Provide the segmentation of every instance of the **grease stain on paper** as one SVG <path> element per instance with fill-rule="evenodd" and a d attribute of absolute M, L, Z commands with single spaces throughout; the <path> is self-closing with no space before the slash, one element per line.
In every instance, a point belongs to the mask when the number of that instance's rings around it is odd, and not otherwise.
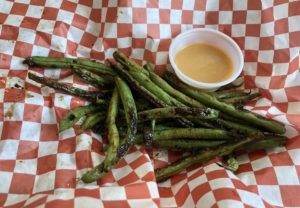
<path fill-rule="evenodd" d="M 11 104 L 7 110 L 4 115 L 5 118 L 11 119 L 13 116 L 15 107 L 15 103 L 14 103 L 12 104 Z"/>
<path fill-rule="evenodd" d="M 60 101 L 58 102 L 64 102 L 64 97 L 63 96 L 59 96 L 58 100 Z"/>

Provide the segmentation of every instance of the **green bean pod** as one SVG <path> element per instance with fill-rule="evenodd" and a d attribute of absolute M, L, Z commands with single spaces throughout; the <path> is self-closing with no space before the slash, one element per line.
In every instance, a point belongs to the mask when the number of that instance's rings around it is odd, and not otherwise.
<path fill-rule="evenodd" d="M 122 101 L 123 107 L 125 112 L 125 116 L 128 130 L 127 133 L 127 141 L 130 145 L 131 144 L 134 142 L 134 135 L 136 134 L 137 130 L 137 112 L 135 102 L 133 96 L 129 87 L 125 81 L 118 77 L 116 77 L 115 80 L 116 85 Z"/>
<path fill-rule="evenodd" d="M 173 128 L 173 129 L 154 132 L 154 136 L 155 140 L 167 140 L 184 139 L 182 138 L 191 139 L 209 139 L 228 140 L 233 139 L 234 135 L 227 131 L 219 129 L 196 128 Z"/>
<path fill-rule="evenodd" d="M 191 108 L 187 107 L 183 108 L 175 107 L 168 107 L 164 108 L 157 108 L 140 112 L 138 114 L 138 118 L 139 122 L 142 122 L 148 120 L 159 119 L 172 118 L 176 118 L 184 116 L 188 118 L 188 116 L 192 116 L 198 119 L 213 119 L 218 117 L 218 111 L 208 108 Z"/>
<path fill-rule="evenodd" d="M 88 129 L 90 129 L 98 123 L 104 121 L 106 117 L 106 114 L 103 112 L 96 112 L 98 113 L 88 115 L 81 126 L 80 125 L 80 129 L 82 132 Z"/>
<path fill-rule="evenodd" d="M 118 130 L 115 122 L 118 112 L 119 100 L 119 96 L 117 88 L 115 88 L 112 95 L 110 102 L 106 121 L 106 125 L 108 130 L 108 148 L 106 152 L 106 156 L 103 162 L 87 172 L 82 176 L 81 180 L 86 183 L 90 183 L 95 181 L 99 179 L 105 175 L 106 173 L 110 171 L 117 162 L 118 160 L 117 153 L 119 146 L 120 141 L 119 136 Z"/>
<path fill-rule="evenodd" d="M 113 64 L 111 63 L 112 68 L 124 79 L 125 79 L 130 86 L 142 96 L 155 106 L 159 107 L 163 107 L 167 106 L 164 102 L 160 100 L 153 94 L 144 87 L 138 82 L 124 69 L 118 64 Z"/>
<path fill-rule="evenodd" d="M 241 96 L 239 96 L 228 98 L 222 99 L 223 102 L 230 104 L 242 104 L 242 105 L 249 101 L 254 99 L 260 96 L 260 93 L 254 93 L 250 94 Z"/>
<path fill-rule="evenodd" d="M 270 120 L 263 118 L 259 117 L 256 115 L 248 111 L 242 111 L 238 110 L 232 105 L 224 103 L 220 101 L 216 98 L 214 96 L 210 95 L 209 94 L 192 88 L 184 84 L 178 80 L 178 78 L 173 75 L 169 73 L 165 73 L 165 77 L 169 82 L 172 85 L 183 92 L 197 100 L 207 106 L 221 111 L 236 118 L 246 121 L 253 125 L 264 128 L 266 130 L 275 133 L 284 134 L 285 130 L 284 126 L 280 124 Z"/>
<path fill-rule="evenodd" d="M 117 51 L 113 53 L 114 58 L 121 64 L 123 64 L 123 66 L 128 67 L 128 71 L 131 76 L 141 85 L 169 106 L 183 107 L 187 106 L 178 101 L 163 90 L 150 80 L 149 75 L 148 77 L 145 73 L 141 73 L 141 70 L 136 70 L 135 67 L 130 64 L 126 64 L 133 62 L 123 54 Z"/>
<path fill-rule="evenodd" d="M 78 107 L 74 109 L 62 118 L 59 123 L 59 127 L 58 131 L 61 132 L 73 126 L 78 122 L 80 118 L 88 114 L 93 113 L 94 113 L 103 109 L 103 107 L 101 106 L 93 105 L 90 105 L 86 106 Z"/>
<path fill-rule="evenodd" d="M 154 73 L 152 68 L 149 64 L 145 64 L 144 67 L 149 73 L 151 81 L 152 81 L 158 86 L 170 95 L 177 99 L 184 104 L 188 106 L 198 108 L 202 108 L 204 107 L 201 103 L 194 99 L 193 99 L 186 95 L 175 89 L 170 85 L 163 79 L 161 77 Z"/>
<path fill-rule="evenodd" d="M 28 77 L 36 82 L 40 83 L 52 88 L 59 90 L 61 90 L 70 94 L 76 96 L 86 99 L 93 102 L 97 102 L 98 99 L 104 98 L 111 94 L 111 91 L 88 91 L 84 90 L 74 87 L 70 87 L 64 84 L 59 83 L 55 81 L 41 77 L 29 72 L 28 75 Z"/>
<path fill-rule="evenodd" d="M 100 88 L 111 87 L 113 84 L 113 80 L 107 78 L 103 78 L 100 76 L 90 71 L 85 69 L 80 69 L 74 68 L 73 67 L 72 72 L 82 80 L 87 83 L 92 85 L 98 88 Z"/>
<path fill-rule="evenodd" d="M 123 78 L 127 81 L 132 88 L 138 92 L 146 99 L 154 105 L 158 107 L 166 107 L 169 105 L 166 103 L 150 91 L 147 88 L 143 86 L 143 84 L 138 81 L 127 71 L 120 66 L 116 64 L 113 64 L 111 63 L 112 68 Z M 193 123 L 188 120 L 184 118 L 177 118 L 177 121 L 183 126 L 188 127 L 192 127 L 193 125 Z"/>
<path fill-rule="evenodd" d="M 204 163 L 218 156 L 223 156 L 227 155 L 231 153 L 235 150 L 244 146 L 247 144 L 252 142 L 256 140 L 261 137 L 255 135 L 253 135 L 246 138 L 235 143 L 222 146 L 216 149 L 204 151 L 197 154 L 196 155 L 188 156 L 168 165 L 165 167 L 157 169 L 155 171 L 156 178 L 157 182 L 160 182 L 165 180 L 181 172 L 188 167 L 189 167 L 198 163 Z"/>
<path fill-rule="evenodd" d="M 105 75 L 114 76 L 116 75 L 110 67 L 104 64 L 98 62 L 80 59 L 64 58 L 43 57 L 41 56 L 33 56 L 27 58 L 22 62 L 25 64 L 35 67 L 35 66 L 49 68 L 74 68 L 85 69 L 97 73 Z"/>

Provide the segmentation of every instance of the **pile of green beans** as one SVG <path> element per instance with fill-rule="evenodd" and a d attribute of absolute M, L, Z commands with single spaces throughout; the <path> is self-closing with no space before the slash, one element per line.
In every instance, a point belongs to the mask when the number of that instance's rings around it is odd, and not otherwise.
<path fill-rule="evenodd" d="M 225 157 L 229 167 L 235 171 L 238 167 L 238 163 L 235 159 L 234 154 L 237 150 L 252 151 L 285 145 L 287 137 L 281 135 L 285 133 L 284 126 L 276 122 L 243 109 L 245 103 L 260 96 L 260 93 L 244 92 L 236 89 L 242 85 L 230 84 L 221 88 L 215 92 L 203 92 L 189 86 L 182 82 L 171 72 L 167 72 L 161 77 L 156 74 L 150 64 L 141 66 L 117 50 L 113 55 L 115 62 L 108 61 L 108 65 L 88 60 L 65 58 L 55 58 L 35 56 L 25 59 L 24 64 L 35 67 L 71 69 L 74 75 L 96 89 L 92 91 L 87 91 L 55 81 L 29 72 L 28 77 L 38 83 L 90 101 L 90 105 L 79 107 L 73 109 L 60 120 L 58 132 L 61 132 L 75 126 L 79 120 L 84 120 L 80 126 L 80 131 L 91 130 L 98 133 L 107 135 L 108 142 L 105 153 L 105 160 L 84 174 L 81 179 L 86 184 L 100 179 L 116 165 L 127 153 L 130 147 L 135 144 L 156 148 L 165 148 L 176 151 L 184 151 L 190 153 L 182 159 L 154 171 L 158 182 L 165 180 L 179 173 L 188 167 L 198 163 L 203 163 L 216 157 Z"/>

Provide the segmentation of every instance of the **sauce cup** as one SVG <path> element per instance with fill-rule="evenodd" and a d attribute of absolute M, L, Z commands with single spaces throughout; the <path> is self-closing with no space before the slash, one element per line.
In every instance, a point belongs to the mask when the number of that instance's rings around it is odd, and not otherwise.
<path fill-rule="evenodd" d="M 214 91 L 223 86 L 232 82 L 239 76 L 242 71 L 244 63 L 243 55 L 241 50 L 234 40 L 225 34 L 216 30 L 209 29 L 205 28 L 198 28 L 196 29 L 189 30 L 180 34 L 173 40 L 169 49 L 169 57 L 171 65 L 179 79 L 185 83 L 193 87 L 200 89 L 204 91 Z M 229 56 L 232 62 L 233 67 L 233 71 L 231 75 L 225 80 L 220 82 L 212 83 L 208 83 L 197 81 L 186 75 L 177 67 L 174 60 L 177 53 L 184 48 L 190 45 L 199 43 L 208 44 L 220 49 Z"/>

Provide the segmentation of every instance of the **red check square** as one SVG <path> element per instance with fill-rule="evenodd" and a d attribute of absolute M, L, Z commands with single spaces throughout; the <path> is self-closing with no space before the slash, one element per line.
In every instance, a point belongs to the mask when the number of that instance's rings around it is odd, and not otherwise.
<path fill-rule="evenodd" d="M 17 139 L 17 141 L 20 137 L 21 128 L 22 126 L 22 122 L 20 121 L 4 121 L 3 125 L 2 136 L 1 134 L 1 139 Z"/>
<path fill-rule="evenodd" d="M 298 197 L 297 197 L 300 191 L 300 186 L 298 185 L 291 185 L 287 186 L 279 186 L 282 198 L 284 205 L 284 206 L 289 207 L 299 207 L 300 205 L 300 198 Z"/>
<path fill-rule="evenodd" d="M 76 184 L 76 171 L 74 170 L 58 170 L 56 171 L 55 184 L 55 188 L 75 188 Z"/>
<path fill-rule="evenodd" d="M 186 184 L 188 183 L 184 184 L 176 194 L 175 196 L 176 202 L 177 203 L 179 207 L 182 207 L 187 198 L 190 194 L 190 190 L 188 184 Z"/>
<path fill-rule="evenodd" d="M 198 202 L 200 198 L 211 191 L 211 187 L 210 187 L 209 183 L 206 183 L 202 184 L 193 189 L 191 192 L 192 197 L 195 202 Z"/>
<path fill-rule="evenodd" d="M 13 5 L 13 6 L 10 12 L 12 14 L 18 15 L 25 16 L 26 13 L 28 8 L 28 4 L 16 3 L 16 1 Z"/>
<path fill-rule="evenodd" d="M 269 84 L 270 89 L 277 89 L 284 88 L 286 79 L 286 76 L 273 76 L 271 77 L 270 86 Z"/>
<path fill-rule="evenodd" d="M 79 4 L 86 5 L 84 6 L 92 7 L 93 5 L 93 0 L 79 0 Z"/>
<path fill-rule="evenodd" d="M 259 49 L 262 50 L 274 50 L 274 36 L 269 36 L 271 37 L 260 37 L 259 45 Z"/>
<path fill-rule="evenodd" d="M 182 11 L 181 22 L 183 24 L 192 24 L 193 22 L 193 11 L 184 10 Z"/>
<path fill-rule="evenodd" d="M 236 24 L 245 24 L 247 15 L 247 12 L 245 11 L 233 11 L 233 15 L 232 20 L 233 22 L 231 23 Z"/>
<path fill-rule="evenodd" d="M 77 5 L 77 3 L 69 1 L 63 1 L 61 5 L 61 9 L 71 12 L 75 12 Z"/>
<path fill-rule="evenodd" d="M 289 35 L 289 43 L 290 47 L 300 47 L 300 31 L 296 31 L 298 32 L 290 32 Z"/>
<path fill-rule="evenodd" d="M 119 38 L 126 37 L 127 37 L 128 33 L 128 31 L 132 31 L 132 24 L 121 24 L 117 25 L 117 34 Z"/>
<path fill-rule="evenodd" d="M 125 208 L 129 208 L 132 206 L 129 206 L 128 202 L 125 200 L 117 200 L 113 201 L 102 201 L 104 207 L 112 207 Z"/>
<path fill-rule="evenodd" d="M 58 129 L 57 124 L 41 124 L 41 136 L 40 140 L 43 141 L 54 141 L 58 140 Z"/>
<path fill-rule="evenodd" d="M 285 92 L 289 102 L 298 102 L 300 100 L 300 96 L 299 91 L 300 93 L 300 87 L 296 86 L 297 87 L 289 87 L 285 88 Z"/>
<path fill-rule="evenodd" d="M 221 1 L 219 1 L 219 10 L 222 11 L 232 11 L 233 9 L 233 0 L 227 0 L 226 3 L 225 3 Z"/>
<path fill-rule="evenodd" d="M 93 47 L 97 39 L 97 37 L 91 34 L 86 32 L 86 34 L 85 32 L 80 42 L 80 44 L 86 47 L 91 48 Z"/>
<path fill-rule="evenodd" d="M 145 183 L 143 184 L 134 184 L 126 186 L 125 190 L 127 198 L 130 199 L 138 199 L 149 198 L 150 196 L 149 190 L 146 184 Z"/>
<path fill-rule="evenodd" d="M 84 17 L 77 14 L 75 14 L 73 20 L 72 25 L 82 30 L 85 30 L 86 27 L 88 22 L 88 19 Z"/>
<path fill-rule="evenodd" d="M 25 16 L 21 24 L 21 27 L 30 29 L 35 30 L 36 30 L 38 25 L 40 21 L 39 19 L 31 17 L 27 17 Z"/>
<path fill-rule="evenodd" d="M 160 37 L 159 30 L 160 32 L 159 24 L 147 24 L 147 32 L 148 30 L 147 35 L 147 37 L 154 38 L 152 39 L 158 38 Z"/>
<path fill-rule="evenodd" d="M 18 38 L 19 34 L 19 28 L 12 26 L 6 25 L 2 25 L 2 29 L 0 35 L 0 39 L 7 40 L 16 40 Z"/>
<path fill-rule="evenodd" d="M 218 23 L 219 17 L 219 12 L 215 11 L 206 11 L 205 15 L 206 13 L 205 20 L 205 24 L 209 24 L 207 25 L 214 24 L 218 24 L 219 22 Z"/>
<path fill-rule="evenodd" d="M 298 1 L 294 1 L 296 2 L 290 2 L 288 6 L 289 7 L 288 10 L 288 16 L 296 16 L 300 14 L 300 2 Z"/>
<path fill-rule="evenodd" d="M 9 191 L 10 193 L 17 194 L 32 194 L 32 192 L 34 184 L 35 177 L 34 175 L 19 173 L 14 173 L 13 176 L 11 184 Z"/>
<path fill-rule="evenodd" d="M 42 116 L 43 106 L 30 104 L 25 104 L 24 113 L 23 119 L 26 121 L 41 122 L 42 118 Z"/>
<path fill-rule="evenodd" d="M 160 9 L 159 11 L 160 23 L 163 24 L 169 24 L 170 22 L 170 10 L 168 9 Z"/>
<path fill-rule="evenodd" d="M 43 6 L 45 5 L 46 0 L 30 0 L 30 4 L 32 5 Z"/>
<path fill-rule="evenodd" d="M 41 18 L 47 20 L 56 20 L 58 13 L 59 10 L 55 8 L 45 7 L 43 11 L 42 16 Z"/>
<path fill-rule="evenodd" d="M 183 0 L 178 0 L 176 1 L 172 1 L 171 4 L 171 8 L 174 9 L 182 9 Z"/>
<path fill-rule="evenodd" d="M 275 21 L 275 33 L 276 35 L 284 33 L 287 33 L 289 30 L 288 18 L 283 18 L 285 19 L 282 19 Z"/>
<path fill-rule="evenodd" d="M 31 56 L 32 52 L 33 45 L 32 44 L 24 43 L 26 42 L 21 42 L 17 41 L 15 47 L 22 48 L 22 50 L 14 50 L 14 54 L 12 55 L 19 57 L 26 58 L 30 56 Z"/>
<path fill-rule="evenodd" d="M 58 149 L 58 153 L 73 153 L 75 152 L 76 144 L 76 139 L 74 138 L 67 138 L 69 139 L 60 140 L 59 143 Z"/>
<path fill-rule="evenodd" d="M 273 167 L 269 167 L 253 172 L 255 173 L 255 177 L 257 182 L 257 184 L 262 185 L 277 185 L 278 183 L 275 171 Z"/>
<path fill-rule="evenodd" d="M 257 74 L 255 75 L 260 76 L 272 76 L 273 66 L 273 64 L 263 63 L 259 63 L 261 62 L 257 63 Z"/>
<path fill-rule="evenodd" d="M 102 10 L 100 9 L 92 9 L 91 11 L 90 18 L 89 16 L 90 20 L 91 20 L 97 23 L 100 23 L 101 21 L 101 16 Z"/>
<path fill-rule="evenodd" d="M 289 62 L 290 58 L 290 52 L 289 48 L 285 49 L 280 49 L 274 50 L 274 57 L 273 59 L 274 63 L 285 63 Z"/>
<path fill-rule="evenodd" d="M 90 151 L 78 151 L 80 152 L 76 152 L 76 165 L 78 170 L 86 168 L 89 168 L 94 165 L 93 164 Z"/>
<path fill-rule="evenodd" d="M 74 207 L 74 199 L 66 200 L 61 200 L 57 199 L 59 200 L 54 200 L 46 203 L 45 206 L 45 208 L 54 208 L 69 207 Z"/>
<path fill-rule="evenodd" d="M 112 8 L 107 8 L 107 13 L 110 15 L 106 15 L 106 22 L 116 22 L 117 15 L 118 9 L 115 7 L 110 7 Z"/>
<path fill-rule="evenodd" d="M 139 180 L 139 178 L 137 174 L 133 171 L 134 172 L 131 172 L 127 175 L 119 180 L 118 179 L 118 184 L 121 186 L 125 186 L 123 185 L 133 183 Z"/>
<path fill-rule="evenodd" d="M 37 174 L 39 175 L 55 170 L 56 166 L 57 159 L 56 155 L 47 155 L 49 156 L 44 156 L 40 158 L 38 158 L 37 169 Z"/>
<path fill-rule="evenodd" d="M 261 17 L 262 23 L 265 23 L 274 21 L 274 16 L 273 7 L 269 7 L 271 8 L 268 8 L 264 10 L 262 10 Z"/>
<path fill-rule="evenodd" d="M 236 189 L 230 188 L 221 188 L 219 189 L 213 190 L 214 198 L 215 196 L 216 201 L 229 200 L 241 201 L 241 199 L 238 194 Z"/>
<path fill-rule="evenodd" d="M 75 196 L 78 197 L 88 197 L 99 198 L 100 196 L 100 192 L 98 188 L 94 189 L 76 188 L 78 189 L 75 189 Z"/>
<path fill-rule="evenodd" d="M 22 160 L 28 159 L 32 159 L 37 158 L 38 152 L 38 142 L 31 141 L 27 141 L 21 140 L 19 143 L 18 151 L 17 155 L 17 159 Z"/>
<path fill-rule="evenodd" d="M 0 171 L 2 171 L 13 172 L 15 167 L 16 161 L 14 160 L 0 160 Z"/>
<path fill-rule="evenodd" d="M 258 36 L 260 36 L 260 31 L 261 25 L 257 24 L 250 24 L 246 26 L 246 36 L 260 37 Z"/>
<path fill-rule="evenodd" d="M 68 31 L 70 27 L 71 26 L 62 22 L 56 22 L 54 28 L 53 34 L 61 37 L 67 38 Z"/>
<path fill-rule="evenodd" d="M 7 197 L 8 194 L 0 193 L 0 206 L 4 206 L 5 201 L 6 203 Z"/>
<path fill-rule="evenodd" d="M 36 33 L 35 44 L 39 46 L 45 47 L 46 48 L 50 48 L 51 42 L 51 36 L 52 35 L 41 32 L 37 31 Z"/>

